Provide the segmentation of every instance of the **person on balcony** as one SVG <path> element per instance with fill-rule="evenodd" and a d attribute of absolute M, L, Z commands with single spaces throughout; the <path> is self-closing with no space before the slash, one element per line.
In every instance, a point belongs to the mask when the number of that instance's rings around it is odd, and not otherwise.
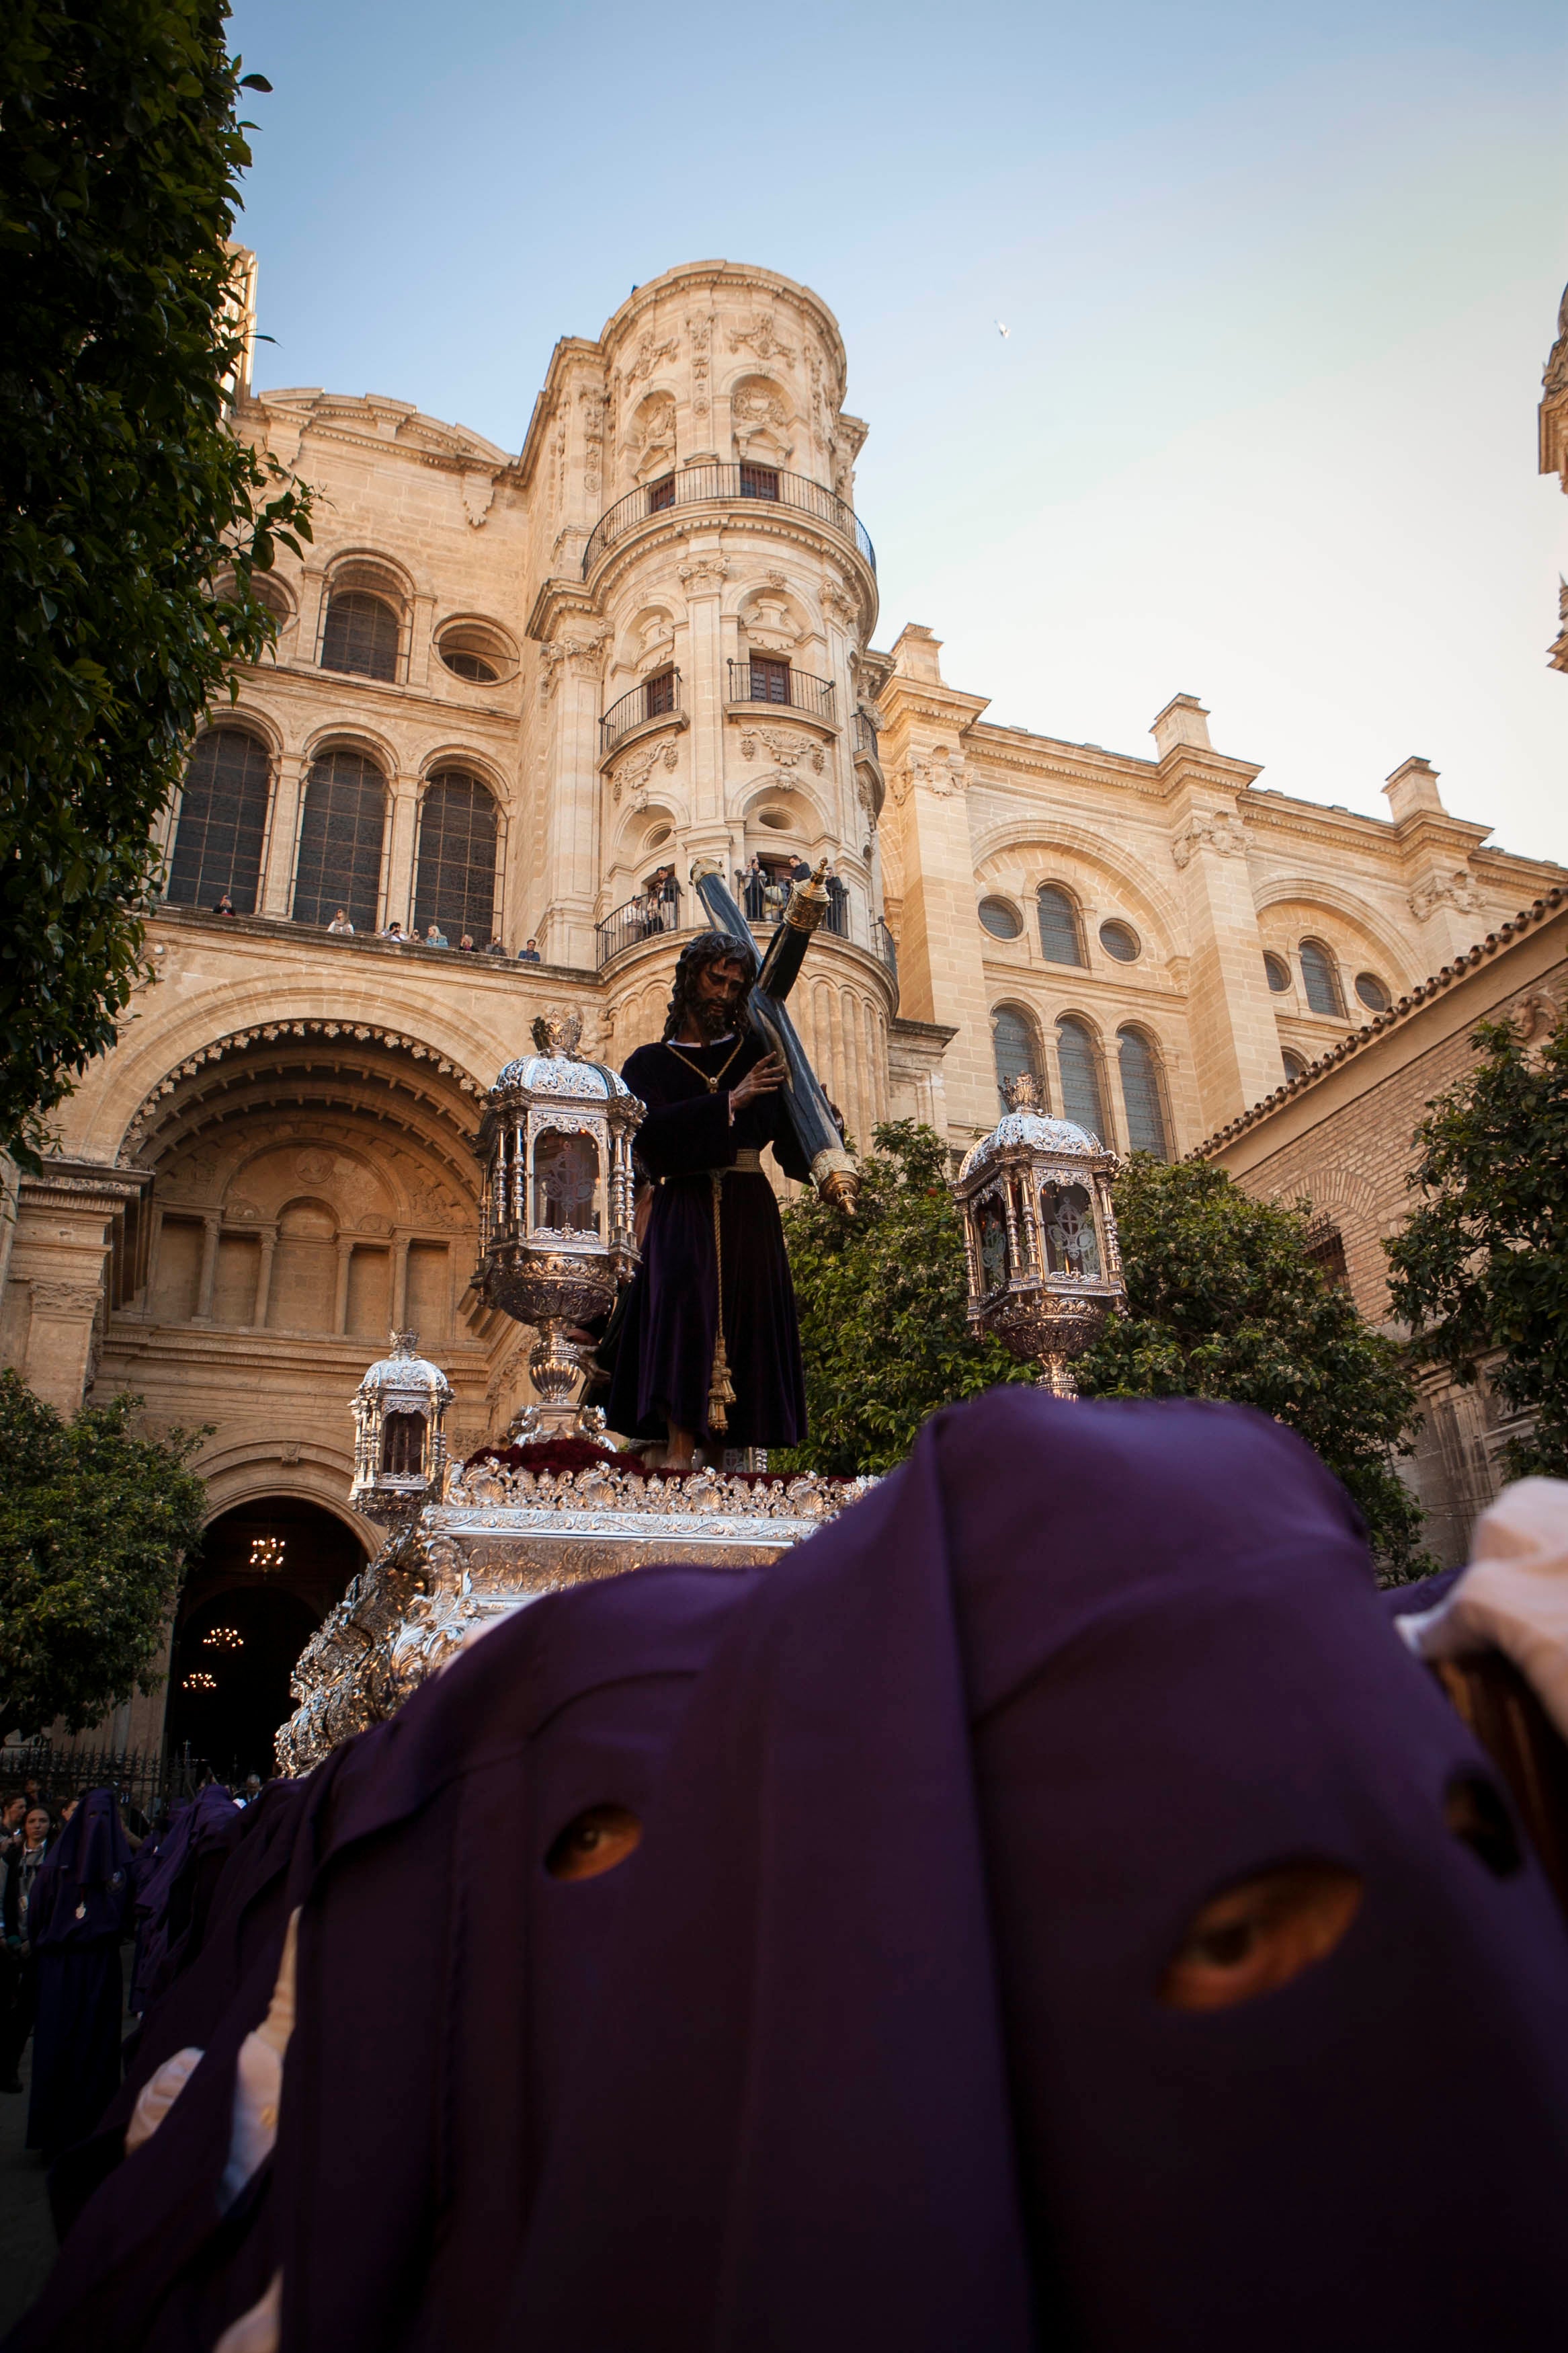
<path fill-rule="evenodd" d="M 837 876 L 836 868 L 830 863 L 826 879 L 826 888 L 829 903 L 826 921 L 827 929 L 839 937 L 847 937 L 847 889 L 842 879 Z"/>
<path fill-rule="evenodd" d="M 540 964 L 542 960 L 535 938 L 530 937 L 518 952 L 516 960 L 534 964 Z"/>
<path fill-rule="evenodd" d="M 354 927 L 344 908 L 340 907 L 327 928 L 330 934 L 353 936 Z"/>
<path fill-rule="evenodd" d="M 237 916 L 237 911 L 228 892 L 225 891 L 213 909 L 215 914 L 227 918 L 232 918 Z"/>
<path fill-rule="evenodd" d="M 796 1444 L 805 1433 L 806 1414 L 797 1315 L 776 1198 L 762 1168 L 762 1151 L 770 1145 L 784 1172 L 803 1182 L 810 1176 L 780 1095 L 785 1067 L 747 1027 L 744 1003 L 758 969 L 755 955 L 723 933 L 710 930 L 690 940 L 679 956 L 662 1040 L 637 1049 L 623 1067 L 626 1082 L 648 1109 L 637 1138 L 637 1159 L 654 1184 L 642 1258 L 619 1325 L 605 1409 L 610 1427 L 627 1437 L 661 1445 L 667 1468 L 689 1469 L 700 1443 L 708 1451 Z"/>
<path fill-rule="evenodd" d="M 441 932 L 437 923 L 432 920 L 428 924 L 425 937 L 425 945 L 446 950 L 450 944 L 446 935 Z"/>
<path fill-rule="evenodd" d="M 737 878 L 739 892 L 748 921 L 753 923 L 762 923 L 765 914 L 765 893 L 767 878 L 754 853 L 743 872 Z"/>

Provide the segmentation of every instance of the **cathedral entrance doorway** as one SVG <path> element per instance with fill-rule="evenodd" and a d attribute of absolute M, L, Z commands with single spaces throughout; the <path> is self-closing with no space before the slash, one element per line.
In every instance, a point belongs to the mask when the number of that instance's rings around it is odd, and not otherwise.
<path fill-rule="evenodd" d="M 169 1683 L 167 1736 L 172 1754 L 187 1747 L 226 1782 L 273 1771 L 273 1735 L 293 1708 L 289 1678 L 302 1648 L 364 1561 L 363 1546 L 351 1529 L 329 1511 L 299 1497 L 255 1498 L 217 1517 L 206 1529 L 200 1558 L 187 1578 L 177 1605 Z"/>

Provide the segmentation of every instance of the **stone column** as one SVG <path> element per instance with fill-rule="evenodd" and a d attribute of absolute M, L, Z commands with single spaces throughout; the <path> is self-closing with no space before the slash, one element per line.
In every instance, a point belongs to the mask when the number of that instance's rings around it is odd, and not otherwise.
<path fill-rule="evenodd" d="M 405 1327 L 406 1316 L 408 1254 L 411 1237 L 406 1234 L 398 1234 L 394 1242 L 392 1329 L 400 1331 Z"/>
<path fill-rule="evenodd" d="M 35 1278 L 30 1282 L 30 1317 L 23 1377 L 29 1388 L 65 1415 L 75 1415 L 82 1403 L 92 1356 L 94 1322 L 101 1296 L 100 1286 L 88 1282 Z"/>
<path fill-rule="evenodd" d="M 252 1321 L 253 1328 L 265 1328 L 267 1322 L 273 1262 L 278 1235 L 276 1223 L 263 1227 L 259 1235 L 260 1257 Z"/>
<path fill-rule="evenodd" d="M 690 676 L 686 687 L 691 723 L 688 737 L 691 765 L 690 807 L 694 827 L 701 829 L 701 846 L 711 854 L 723 854 L 712 834 L 725 819 L 724 758 L 728 678 L 721 606 L 722 588 L 731 568 L 723 556 L 721 536 L 715 531 L 710 546 L 696 548 L 679 569 L 688 602 L 688 642 Z"/>
<path fill-rule="evenodd" d="M 346 1334 L 350 1271 L 354 1244 L 351 1239 L 341 1236 L 336 1240 L 337 1261 L 333 1331 L 339 1335 Z"/>
<path fill-rule="evenodd" d="M 593 968 L 595 950 L 595 913 L 598 877 L 598 829 L 601 785 L 597 762 L 601 678 L 609 630 L 601 624 L 585 625 L 573 617 L 559 637 L 542 648 L 544 693 L 554 705 L 547 785 L 543 901 L 547 909 L 539 935 L 546 962 Z"/>
<path fill-rule="evenodd" d="M 391 820 L 385 889 L 385 922 L 398 921 L 407 929 L 412 925 L 416 842 L 418 803 L 418 781 L 415 776 L 399 775 L 391 785 Z"/>
<path fill-rule="evenodd" d="M 221 1213 L 210 1210 L 203 1216 L 204 1231 L 196 1307 L 193 1321 L 211 1321 L 214 1294 L 221 1223 Z"/>
<path fill-rule="evenodd" d="M 296 847 L 306 764 L 298 754 L 285 754 L 279 758 L 265 866 L 261 885 L 258 913 L 274 919 L 287 919 L 291 913 Z"/>
<path fill-rule="evenodd" d="M 1161 782 L 1170 805 L 1171 854 L 1184 906 L 1191 962 L 1188 993 L 1190 1039 L 1204 1133 L 1236 1118 L 1283 1082 L 1278 1024 L 1268 985 L 1237 793 L 1252 782 L 1258 770 L 1212 751 L 1203 706 L 1188 694 L 1175 697 L 1153 723 Z M 1173 1137 L 1178 1152 L 1196 1139 Z"/>

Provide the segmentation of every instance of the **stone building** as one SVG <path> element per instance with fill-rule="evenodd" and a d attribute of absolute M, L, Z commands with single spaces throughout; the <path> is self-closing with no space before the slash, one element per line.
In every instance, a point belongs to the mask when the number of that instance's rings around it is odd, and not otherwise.
<path fill-rule="evenodd" d="M 279 642 L 197 740 L 167 834 L 167 898 L 148 927 L 155 978 L 58 1118 L 59 1158 L 5 1228 L 3 1357 L 58 1404 L 132 1386 L 155 1422 L 212 1425 L 201 1461 L 216 1517 L 176 1633 L 173 1723 L 201 1737 L 189 1661 L 220 1630 L 275 1663 L 372 1541 L 347 1506 L 353 1437 L 346 1400 L 390 1324 L 413 1324 L 451 1374 L 456 1448 L 498 1433 L 526 1398 L 525 1336 L 475 1297 L 476 1101 L 544 1009 L 580 1009 L 586 1050 L 616 1062 L 658 1029 L 700 859 L 768 891 L 797 860 L 830 859 L 843 888 L 792 1002 L 805 1042 L 858 1141 L 889 1116 L 929 1120 L 961 1149 L 994 1122 L 998 1078 L 1032 1067 L 1051 1105 L 1118 1145 L 1184 1153 L 1553 881 L 1559 870 L 1487 849 L 1487 827 L 1447 815 L 1425 759 L 1394 773 L 1385 821 L 1267 791 L 1255 763 L 1214 749 L 1201 702 L 1178 692 L 1153 721 L 1152 758 L 986 723 L 984 697 L 944 681 L 936 636 L 910 622 L 879 652 L 876 554 L 855 503 L 855 462 L 868 428 L 846 408 L 847 357 L 834 316 L 812 291 L 768 269 L 710 260 L 638 286 L 596 337 L 559 343 L 518 455 L 384 396 L 239 389 L 236 426 L 318 488 L 315 544 L 274 575 Z M 449 944 L 412 946 L 383 935 L 393 924 Z"/>

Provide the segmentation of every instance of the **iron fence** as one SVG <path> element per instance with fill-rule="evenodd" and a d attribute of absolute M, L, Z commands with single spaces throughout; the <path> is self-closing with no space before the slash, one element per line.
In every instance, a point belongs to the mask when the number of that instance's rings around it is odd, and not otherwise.
<path fill-rule="evenodd" d="M 208 1765 L 222 1776 L 225 1761 L 196 1757 L 187 1744 L 178 1751 L 62 1746 L 38 1740 L 0 1746 L 0 1799 L 23 1793 L 28 1782 L 36 1783 L 42 1800 L 53 1810 L 95 1788 L 110 1787 L 151 1820 L 163 1802 L 195 1795 L 199 1776 Z"/>
<path fill-rule="evenodd" d="M 763 466 L 712 461 L 689 466 L 628 493 L 601 515 L 587 541 L 583 560 L 584 579 L 616 543 L 646 520 L 675 507 L 697 503 L 736 503 L 749 500 L 778 504 L 806 514 L 836 530 L 854 544 L 873 573 L 877 569 L 873 543 L 848 503 L 825 486 L 805 478 Z"/>
<path fill-rule="evenodd" d="M 799 710 L 830 725 L 835 723 L 835 681 L 798 671 L 787 663 L 760 659 L 754 661 L 729 661 L 729 702 L 765 703 Z"/>
<path fill-rule="evenodd" d="M 858 710 L 854 715 L 853 729 L 854 752 L 856 756 L 878 760 L 879 756 L 877 731 L 863 712 Z"/>
<path fill-rule="evenodd" d="M 600 969 L 626 948 L 681 929 L 681 890 L 673 877 L 668 879 L 658 892 L 647 892 L 622 904 L 597 924 L 596 965 Z"/>
<path fill-rule="evenodd" d="M 607 755 L 626 734 L 648 720 L 681 712 L 681 672 L 673 669 L 659 672 L 618 699 L 601 718 L 601 756 Z"/>

